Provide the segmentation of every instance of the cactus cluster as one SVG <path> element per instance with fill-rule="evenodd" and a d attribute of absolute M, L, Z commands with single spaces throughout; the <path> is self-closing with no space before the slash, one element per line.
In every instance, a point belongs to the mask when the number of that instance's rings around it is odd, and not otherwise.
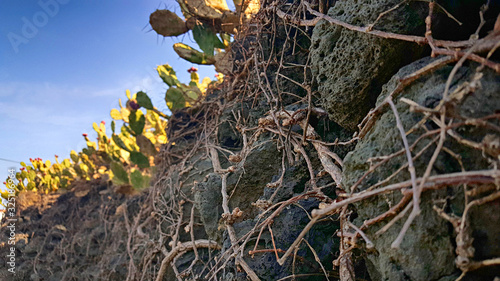
<path fill-rule="evenodd" d="M 211 78 L 205 77 L 200 84 L 199 80 L 199 76 L 196 68 L 193 67 L 187 71 L 191 74 L 191 80 L 188 85 L 181 83 L 177 78 L 176 73 L 170 65 L 166 64 L 157 67 L 157 72 L 161 78 L 169 87 L 165 95 L 165 100 L 166 104 L 170 110 L 174 110 L 190 106 L 200 99 L 204 94 L 206 90 L 212 82 Z"/>
<path fill-rule="evenodd" d="M 14 188 L 18 191 L 21 190 L 39 190 L 46 192 L 56 191 L 60 188 L 66 188 L 71 182 L 82 170 L 80 169 L 76 170 L 76 166 L 75 163 L 71 163 L 69 159 L 64 159 L 61 163 L 59 160 L 57 155 L 55 155 L 55 163 L 51 164 L 50 160 L 43 161 L 41 158 L 29 159 L 31 165 L 26 164 L 25 162 L 20 162 L 21 166 L 20 171 L 15 174 L 15 178 L 17 179 L 17 186 Z M 2 192 L 2 198 L 8 198 L 8 192 Z"/>
<path fill-rule="evenodd" d="M 231 70 L 228 65 L 231 60 L 230 56 L 223 50 L 228 48 L 231 38 L 231 34 L 237 34 L 240 24 L 249 19 L 251 15 L 257 13 L 260 8 L 260 0 L 253 0 L 245 1 L 233 0 L 236 11 L 230 11 L 225 0 L 177 0 L 185 20 L 181 19 L 178 15 L 171 11 L 167 10 L 157 10 L 150 15 L 150 25 L 158 34 L 167 37 L 178 36 L 192 30 L 193 37 L 201 50 L 200 51 L 183 43 L 176 43 L 173 47 L 176 53 L 182 58 L 188 61 L 196 64 L 215 65 L 218 72 L 227 73 Z"/>
<path fill-rule="evenodd" d="M 118 99 L 119 109 L 113 108 L 110 113 L 113 120 L 110 125 L 111 135 L 107 134 L 105 122 L 93 123 L 93 128 L 97 135 L 97 141 L 91 141 L 86 133 L 82 135 L 86 142 L 86 146 L 81 152 L 71 151 L 70 158 L 60 161 L 56 154 L 54 163 L 37 158 L 30 160 L 30 165 L 21 161 L 21 168 L 15 175 L 17 182 L 14 191 L 30 190 L 48 193 L 69 187 L 72 182 L 78 179 L 88 180 L 106 175 L 117 185 L 132 185 L 136 190 L 149 186 L 150 178 L 154 171 L 154 158 L 162 144 L 168 142 L 165 130 L 169 116 L 163 113 L 156 108 L 147 94 L 141 91 L 132 95 L 128 89 L 126 95 L 127 99 L 125 103 Z M 157 66 L 158 74 L 169 87 L 165 95 L 165 102 L 171 111 L 185 107 L 191 106 L 202 97 L 209 86 L 220 81 L 212 81 L 207 77 L 200 83 L 197 69 L 193 67 L 188 70 L 191 74 L 191 80 L 188 85 L 181 83 L 177 78 L 175 72 L 169 64 Z M 1 192 L 1 197 L 8 199 L 8 192 Z M 117 130 L 117 122 L 122 126 Z"/>
<path fill-rule="evenodd" d="M 164 129 L 166 125 L 166 120 L 167 116 L 155 108 L 147 94 L 141 91 L 131 96 L 130 91 L 127 90 L 126 94 L 128 99 L 124 106 L 120 98 L 119 103 L 120 109 L 112 109 L 110 115 L 114 119 L 111 123 L 112 136 L 109 139 L 104 132 L 98 132 L 99 147 L 109 159 L 105 159 L 110 169 L 109 173 L 116 184 L 131 184 L 134 188 L 139 189 L 148 185 L 154 164 L 154 157 L 162 144 L 166 143 L 167 139 Z M 115 128 L 116 124 L 115 120 L 124 122 L 119 132 Z"/>

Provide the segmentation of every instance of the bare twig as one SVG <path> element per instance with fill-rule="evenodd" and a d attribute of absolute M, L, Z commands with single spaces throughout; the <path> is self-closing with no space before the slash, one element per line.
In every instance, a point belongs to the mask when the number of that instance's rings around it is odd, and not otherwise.
<path fill-rule="evenodd" d="M 419 44 L 427 44 L 428 42 L 425 37 L 399 34 L 375 30 L 368 28 L 355 26 L 341 21 L 333 18 L 329 16 L 318 12 L 311 8 L 309 3 L 307 1 L 303 1 L 303 3 L 307 8 L 308 12 L 312 14 L 333 24 L 341 26 L 349 30 L 355 31 L 368 34 L 387 39 L 394 39 L 407 41 L 412 42 Z M 439 47 L 458 48 L 470 47 L 473 43 L 471 40 L 454 42 L 454 41 L 435 40 L 434 44 Z"/>
<path fill-rule="evenodd" d="M 353 228 L 365 241 L 366 243 L 366 248 L 368 249 L 372 249 L 374 246 L 374 244 L 362 230 L 355 225 L 350 222 L 348 222 L 349 227 Z"/>
<path fill-rule="evenodd" d="M 380 235 L 387 231 L 390 227 L 405 215 L 412 206 L 414 202 L 410 202 L 404 209 L 395 216 L 392 220 L 374 234 L 376 235 Z"/>
<path fill-rule="evenodd" d="M 474 183 L 493 183 L 500 178 L 500 171 L 494 170 L 481 170 L 479 171 L 474 171 L 453 173 L 441 175 L 431 176 L 425 182 L 422 191 L 433 189 L 448 185 L 453 185 L 467 183 L 471 184 Z M 320 218 L 333 213 L 340 207 L 360 201 L 373 196 L 383 194 L 388 192 L 405 188 L 411 187 L 412 183 L 411 181 L 405 181 L 386 186 L 386 187 L 374 190 L 360 192 L 346 199 L 339 202 L 335 202 L 327 206 L 323 209 L 316 209 L 312 211 L 312 218 Z M 415 183 L 421 184 L 423 178 L 417 178 Z M 413 190 L 405 190 L 403 194 L 411 194 Z"/>
<path fill-rule="evenodd" d="M 326 270 L 321 262 L 321 261 L 313 247 L 310 245 L 306 239 L 303 239 L 303 240 L 309 248 L 313 254 L 315 258 L 315 260 L 320 266 L 327 280 L 331 280 L 328 278 L 328 274 Z"/>
<path fill-rule="evenodd" d="M 413 183 L 410 181 L 406 181 L 387 186 L 379 189 L 368 191 L 363 191 L 341 201 L 332 203 L 322 209 L 316 209 L 312 211 L 312 219 L 304 228 L 282 257 L 277 261 L 281 266 L 293 251 L 293 249 L 299 245 L 301 240 L 318 220 L 337 211 L 344 206 L 361 201 L 374 196 L 401 189 L 410 187 Z M 477 183 L 495 183 L 500 177 L 500 171 L 494 170 L 484 170 L 480 171 L 475 171 L 455 173 L 428 177 L 423 187 L 422 191 L 438 188 L 444 186 L 468 183 L 468 184 Z M 404 193 L 411 194 L 413 190 L 406 190 Z M 416 183 L 419 184 L 422 178 L 416 179 Z"/>
<path fill-rule="evenodd" d="M 412 187 L 414 191 L 413 194 L 413 200 L 414 208 L 417 208 L 416 212 L 420 212 L 418 204 L 419 204 L 421 190 L 417 186 L 416 181 L 416 177 L 415 168 L 413 163 L 413 159 L 409 148 L 408 141 L 406 137 L 406 133 L 401 122 L 397 109 L 391 99 L 390 96 L 387 100 L 392 110 L 393 110 L 396 121 L 396 125 L 400 133 L 404 146 L 408 162 L 408 169 L 410 173 L 412 183 Z"/>
<path fill-rule="evenodd" d="M 170 252 L 166 252 L 161 264 L 160 269 L 157 276 L 156 281 L 162 281 L 167 268 L 174 259 L 175 257 L 183 254 L 186 252 L 195 248 L 203 248 L 216 249 L 220 249 L 220 246 L 215 241 L 205 240 L 201 239 L 194 242 L 190 241 L 177 244 Z"/>
<path fill-rule="evenodd" d="M 403 229 L 398 237 L 391 246 L 391 247 L 395 248 L 399 247 L 400 240 L 403 239 L 399 237 L 403 237 L 408 227 L 411 223 L 414 218 L 420 213 L 420 206 L 419 208 L 420 201 L 420 197 L 421 189 L 424 183 L 423 180 L 421 185 L 417 187 L 415 170 L 412 157 L 406 137 L 406 133 L 400 120 L 399 115 L 395 106 L 390 97 L 387 100 L 394 113 L 396 121 L 397 127 L 399 129 L 404 145 L 408 161 L 408 169 L 410 173 L 413 191 L 413 208 L 412 212 Z M 430 163 L 429 166 L 433 166 Z"/>
<path fill-rule="evenodd" d="M 227 216 L 232 216 L 228 205 L 227 182 L 227 174 L 235 170 L 230 168 L 226 169 L 222 169 L 218 156 L 217 151 L 212 146 L 209 150 L 213 166 L 215 171 L 220 174 L 222 182 L 221 193 L 222 193 L 223 201 L 222 205 L 224 212 Z M 237 265 L 240 265 L 244 269 L 248 276 L 252 281 L 256 281 L 260 280 L 256 274 L 248 265 L 239 254 L 235 259 Z M 236 246 L 238 243 L 236 234 L 234 229 L 232 225 L 226 222 L 226 228 L 228 232 L 231 242 L 234 248 L 235 255 L 238 251 Z"/>
<path fill-rule="evenodd" d="M 340 235 L 341 239 L 340 244 L 340 255 L 338 259 L 340 281 L 355 281 L 355 275 L 353 263 L 352 258 L 352 250 L 355 245 L 350 245 L 350 238 L 347 234 L 349 233 L 349 222 L 348 207 L 347 205 L 343 207 L 339 217 L 340 223 Z"/>

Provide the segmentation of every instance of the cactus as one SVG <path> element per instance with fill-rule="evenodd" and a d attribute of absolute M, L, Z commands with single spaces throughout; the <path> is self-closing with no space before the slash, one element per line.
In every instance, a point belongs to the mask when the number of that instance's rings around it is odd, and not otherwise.
<path fill-rule="evenodd" d="M 130 160 L 140 168 L 146 168 L 150 167 L 149 160 L 145 155 L 140 152 L 136 151 L 132 151 L 130 154 Z"/>
<path fill-rule="evenodd" d="M 170 110 L 174 110 L 183 108 L 187 105 L 186 104 L 183 92 L 178 88 L 173 88 L 173 87 L 168 89 L 165 96 L 165 100 L 167 105 Z"/>
<path fill-rule="evenodd" d="M 127 99 L 124 106 L 120 98 L 118 102 L 120 109 L 111 109 L 110 114 L 113 120 L 110 125 L 112 134 L 107 135 L 106 122 L 93 123 L 92 126 L 97 135 L 97 141 L 91 141 L 86 133 L 82 134 L 87 146 L 79 152 L 72 150 L 70 154 L 70 158 L 60 161 L 56 154 L 54 163 L 48 160 L 44 161 L 40 158 L 30 159 L 29 165 L 21 161 L 21 169 L 15 173 L 16 182 L 14 188 L 14 192 L 25 190 L 30 190 L 48 193 L 67 188 L 77 179 L 89 180 L 96 177 L 108 176 L 115 184 L 122 185 L 130 184 L 137 189 L 147 187 L 154 170 L 154 156 L 158 153 L 159 147 L 167 142 L 165 128 L 169 117 L 155 107 L 146 93 L 138 92 L 132 95 L 127 89 L 126 94 Z M 212 81 L 206 77 L 201 83 L 195 68 L 190 68 L 191 79 L 188 85 L 182 83 L 177 79 L 175 71 L 168 65 L 160 65 L 157 69 L 160 76 L 169 87 L 166 96 L 166 102 L 172 110 L 193 105 L 205 92 L 207 88 Z M 0 195 L 7 200 L 9 192 L 1 192 Z M 116 128 L 116 121 L 123 121 L 121 128 Z"/>
<path fill-rule="evenodd" d="M 138 105 L 145 108 L 149 110 L 153 110 L 154 108 L 152 104 L 151 100 L 147 95 L 147 94 L 141 91 L 137 93 L 137 101 Z"/>
<path fill-rule="evenodd" d="M 238 31 L 236 27 L 240 24 L 240 14 L 243 21 L 249 20 L 250 16 L 259 11 L 261 2 L 260 0 L 249 0 L 245 1 L 237 0 L 232 0 L 237 11 L 230 11 L 225 0 L 177 0 L 178 3 L 185 18 L 185 20 L 180 19 L 175 13 L 165 10 L 157 10 L 150 15 L 150 24 L 157 33 L 164 36 L 177 36 L 193 28 L 193 23 L 197 21 L 204 22 L 212 25 L 217 32 L 224 31 L 222 32 L 234 34 Z M 169 27 L 170 31 L 165 30 Z M 175 30 L 175 32 L 170 30 Z"/>
<path fill-rule="evenodd" d="M 134 136 L 140 135 L 143 132 L 145 124 L 145 119 L 144 115 L 141 110 L 135 110 L 130 113 L 129 117 L 129 121 L 130 127 L 132 130 Z"/>
<path fill-rule="evenodd" d="M 225 0 L 179 0 L 178 2 L 180 5 L 183 12 L 187 10 L 188 14 L 193 14 L 199 17 L 213 20 L 222 18 L 225 12 L 229 12 L 229 9 Z"/>
<path fill-rule="evenodd" d="M 150 23 L 153 28 L 157 33 L 166 37 L 171 36 L 178 36 L 185 33 L 189 30 L 184 21 L 179 17 L 175 13 L 168 10 L 157 10 L 150 15 Z"/>
<path fill-rule="evenodd" d="M 127 97 L 126 107 L 123 107 L 121 100 L 119 101 L 120 109 L 112 109 L 110 113 L 111 117 L 116 120 L 122 120 L 124 123 L 119 134 L 115 132 L 113 121 L 112 126 L 112 133 L 110 145 L 115 145 L 117 149 L 111 149 L 114 157 L 111 168 L 113 182 L 114 180 L 116 184 L 131 184 L 136 188 L 143 187 L 147 185 L 152 172 L 151 167 L 154 161 L 154 157 L 157 153 L 160 145 L 166 143 L 166 135 L 164 129 L 167 123 L 160 117 L 168 117 L 154 107 L 149 97 L 143 92 L 138 92 L 131 96 L 129 91 L 126 91 Z M 168 66 L 164 67 L 165 76 L 170 83 L 182 85 L 175 76 L 175 72 Z M 141 108 L 147 109 L 145 114 Z M 116 175 L 120 176 L 115 179 Z"/>
<path fill-rule="evenodd" d="M 134 170 L 130 175 L 130 181 L 132 185 L 135 189 L 139 189 L 148 184 L 150 180 L 151 177 L 148 175 L 143 174 L 138 170 Z"/>
<path fill-rule="evenodd" d="M 201 23 L 195 25 L 193 29 L 193 37 L 196 42 L 204 53 L 210 56 L 214 56 L 214 49 L 216 48 L 223 49 L 227 47 L 216 34 L 209 25 Z"/>
<path fill-rule="evenodd" d="M 69 159 L 59 162 L 56 154 L 56 163 L 52 164 L 48 159 L 44 163 L 41 158 L 30 159 L 31 166 L 22 161 L 20 171 L 15 173 L 15 177 L 18 181 L 14 186 L 15 192 L 26 190 L 40 191 L 46 193 L 56 191 L 60 188 L 67 188 L 71 182 L 75 179 L 76 175 Z M 2 193 L 2 198 L 7 199 L 4 195 L 9 195 Z"/>
<path fill-rule="evenodd" d="M 211 65 L 215 64 L 215 60 L 213 56 L 214 55 L 209 55 L 205 53 L 203 53 L 185 44 L 181 43 L 176 43 L 173 47 L 175 52 L 182 58 L 192 63 L 204 65 Z"/>
<path fill-rule="evenodd" d="M 174 13 L 167 10 L 157 10 L 150 15 L 150 25 L 157 33 L 163 36 L 177 36 L 185 33 L 192 29 L 193 37 L 201 50 L 201 52 L 189 46 L 182 43 L 177 43 L 173 46 L 176 53 L 182 58 L 188 61 L 196 64 L 215 65 L 218 72 L 229 73 L 232 69 L 228 69 L 228 63 L 223 63 L 225 67 L 221 68 L 217 65 L 218 56 L 214 56 L 214 50 L 219 49 L 223 50 L 228 48 L 230 43 L 230 34 L 236 34 L 238 31 L 238 27 L 241 22 L 249 19 L 251 15 L 257 13 L 260 8 L 260 0 L 243 1 L 239 0 L 234 1 L 236 11 L 230 11 L 225 0 L 177 0 L 185 19 L 183 20 Z M 219 58 L 225 58 L 225 56 L 219 56 Z"/>
<path fill-rule="evenodd" d="M 170 65 L 166 64 L 165 65 L 161 65 L 157 67 L 157 71 L 160 77 L 169 87 L 181 85 L 178 79 L 177 78 L 176 73 Z"/>
<path fill-rule="evenodd" d="M 123 167 L 121 163 L 117 162 L 112 162 L 110 166 L 111 166 L 111 170 L 113 174 L 113 179 L 115 184 L 127 184 L 129 183 L 129 179 L 128 174 L 124 168 Z"/>
<path fill-rule="evenodd" d="M 138 135 L 136 138 L 136 142 L 139 147 L 140 151 L 141 152 L 146 155 L 153 156 L 157 155 L 157 151 L 154 145 L 150 139 L 144 135 Z"/>
<path fill-rule="evenodd" d="M 176 74 L 168 64 L 158 66 L 157 70 L 160 76 L 166 84 L 170 86 L 165 95 L 165 100 L 167 105 L 170 110 L 175 110 L 194 105 L 204 94 L 207 89 L 212 82 L 209 78 L 205 77 L 201 83 L 200 83 L 197 69 L 193 67 L 187 71 L 191 73 L 191 80 L 188 85 L 179 82 L 176 77 Z"/>

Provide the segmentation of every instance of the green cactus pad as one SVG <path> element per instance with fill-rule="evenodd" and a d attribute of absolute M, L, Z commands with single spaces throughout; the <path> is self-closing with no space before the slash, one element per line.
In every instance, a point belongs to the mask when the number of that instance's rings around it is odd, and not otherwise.
<path fill-rule="evenodd" d="M 65 176 L 72 178 L 76 178 L 77 176 L 77 175 L 74 169 L 72 168 L 67 168 L 63 170 L 62 175 Z"/>
<path fill-rule="evenodd" d="M 165 100 L 169 109 L 172 110 L 180 109 L 185 107 L 185 99 L 182 90 L 173 87 L 168 89 L 165 96 Z"/>
<path fill-rule="evenodd" d="M 143 188 L 147 186 L 149 182 L 149 177 L 145 176 L 143 176 L 141 172 L 138 170 L 134 170 L 130 175 L 130 181 L 132 185 L 135 189 L 139 189 Z"/>
<path fill-rule="evenodd" d="M 190 105 L 194 104 L 198 99 L 201 94 L 201 93 L 197 87 L 192 87 L 192 88 L 188 90 L 185 92 L 186 96 L 186 100 L 189 104 Z"/>
<path fill-rule="evenodd" d="M 113 140 L 117 146 L 126 151 L 131 152 L 131 150 L 118 135 L 114 134 L 113 133 L 112 138 Z"/>
<path fill-rule="evenodd" d="M 140 106 L 145 108 L 151 110 L 154 108 L 150 98 L 149 98 L 147 94 L 141 91 L 137 93 L 137 102 Z"/>
<path fill-rule="evenodd" d="M 36 177 L 36 172 L 32 170 L 28 172 L 28 178 L 30 181 L 34 181 Z"/>
<path fill-rule="evenodd" d="M 197 64 L 208 65 L 212 65 L 216 62 L 215 61 L 214 57 L 207 54 L 201 52 L 185 44 L 181 43 L 176 43 L 173 47 L 175 52 L 182 58 L 188 61 Z"/>
<path fill-rule="evenodd" d="M 180 83 L 176 76 L 176 73 L 170 65 L 166 64 L 165 65 L 161 65 L 157 67 L 157 71 L 162 80 L 170 87 L 179 85 Z"/>
<path fill-rule="evenodd" d="M 226 47 L 217 36 L 215 32 L 206 25 L 204 24 L 197 24 L 193 29 L 193 37 L 196 42 L 205 55 L 210 56 L 214 56 L 214 48 L 224 48 Z"/>
<path fill-rule="evenodd" d="M 137 111 L 132 111 L 129 116 L 129 123 L 134 135 L 136 136 L 142 134 L 143 131 L 145 126 L 145 119 L 144 115 L 141 110 L 135 110 Z"/>
<path fill-rule="evenodd" d="M 157 151 L 154 145 L 146 136 L 142 135 L 138 135 L 136 138 L 136 142 L 140 149 L 140 151 L 146 155 L 153 156 L 157 154 Z"/>
<path fill-rule="evenodd" d="M 79 157 L 77 153 L 73 150 L 71 150 L 70 154 L 70 158 L 72 159 L 74 163 L 77 163 L 79 161 Z"/>
<path fill-rule="evenodd" d="M 117 184 L 128 184 L 129 182 L 129 178 L 127 173 L 123 167 L 121 163 L 116 162 L 112 162 L 110 166 L 111 170 L 112 171 L 114 176 L 113 178 L 113 182 Z"/>
<path fill-rule="evenodd" d="M 130 160 L 140 168 L 146 168 L 150 167 L 149 160 L 145 155 L 141 153 L 136 151 L 132 151 L 131 153 L 130 151 Z"/>
<path fill-rule="evenodd" d="M 35 182 L 31 181 L 29 183 L 28 181 L 27 188 L 28 190 L 32 190 L 36 188 Z"/>

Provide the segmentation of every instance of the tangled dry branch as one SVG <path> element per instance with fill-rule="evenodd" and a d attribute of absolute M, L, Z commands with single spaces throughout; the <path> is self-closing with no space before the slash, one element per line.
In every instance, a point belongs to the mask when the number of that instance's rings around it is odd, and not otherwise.
<path fill-rule="evenodd" d="M 352 253 L 353 249 L 362 247 L 357 238 L 362 238 L 367 248 L 372 248 L 374 243 L 367 231 L 376 224 L 389 220 L 374 236 L 382 235 L 410 212 L 392 247 L 397 248 L 403 241 L 406 233 L 424 204 L 421 194 L 452 186 L 499 186 L 500 173 L 497 169 L 466 171 L 436 175 L 432 173 L 437 158 L 444 153 L 456 155 L 444 145 L 450 137 L 468 147 L 488 153 L 492 140 L 479 143 L 461 138 L 456 132 L 457 128 L 465 126 L 488 127 L 499 132 L 498 126 L 499 114 L 456 122 L 458 118 L 450 112 L 453 104 L 479 87 L 482 68 L 478 68 L 477 74 L 472 80 L 452 89 L 450 84 L 457 70 L 467 59 L 500 73 L 500 66 L 490 58 L 500 44 L 500 16 L 493 31 L 486 37 L 460 41 L 435 40 L 432 36 L 432 16 L 435 3 L 430 1 L 426 32 L 423 36 L 405 35 L 376 30 L 375 25 L 379 19 L 397 8 L 382 13 L 375 22 L 365 27 L 355 26 L 338 20 L 315 10 L 312 4 L 302 1 L 286 12 L 281 4 L 277 1 L 264 8 L 240 35 L 260 37 L 270 33 L 269 41 L 274 42 L 278 25 L 282 25 L 286 33 L 285 46 L 292 46 L 292 53 L 301 47 L 295 39 L 298 33 L 308 34 L 301 27 L 313 26 L 324 20 L 347 29 L 383 38 L 407 41 L 430 46 L 433 56 L 443 55 L 424 67 L 402 78 L 395 89 L 376 107 L 369 112 L 359 125 L 360 131 L 352 139 L 330 143 L 324 141 L 311 124 L 311 118 L 325 118 L 326 112 L 314 104 L 313 84 L 309 81 L 309 58 L 304 65 L 285 61 L 285 50 L 271 44 L 271 51 L 266 51 L 260 40 L 253 41 L 250 48 L 242 48 L 243 61 L 238 61 L 239 72 L 223 86 L 227 93 L 224 102 L 211 100 L 197 107 L 184 129 L 170 132 L 170 142 L 193 136 L 197 140 L 179 155 L 172 153 L 175 149 L 171 146 L 162 152 L 172 167 L 157 181 L 157 188 L 170 196 L 162 196 L 158 190 L 153 197 L 155 217 L 161 236 L 158 240 L 158 250 L 146 254 L 163 256 L 155 280 L 163 280 L 168 266 L 172 268 L 179 281 L 186 275 L 213 280 L 232 262 L 252 280 L 261 280 L 246 261 L 255 255 L 272 252 L 281 266 L 292 256 L 295 264 L 299 247 L 306 244 L 327 279 L 332 273 L 333 268 L 322 264 L 315 251 L 305 238 L 314 225 L 326 218 L 335 216 L 340 222 L 341 247 L 334 265 L 338 266 L 340 280 L 355 280 Z M 266 200 L 259 200 L 253 204 L 262 210 L 252 230 L 242 235 L 236 232 L 233 225 L 242 215 L 241 209 L 229 209 L 231 197 L 227 184 L 228 175 L 245 171 L 246 158 L 257 148 L 259 136 L 266 133 L 271 134 L 271 138 L 282 153 L 281 176 L 266 186 L 277 190 Z M 188 174 L 193 165 L 186 162 L 200 151 L 204 151 L 202 158 L 210 159 L 213 171 L 220 176 L 223 215 L 221 221 L 230 240 L 230 248 L 223 249 L 216 242 L 194 237 L 195 221 L 194 202 L 179 187 L 184 183 L 172 179 L 176 176 Z M 353 186 L 344 186 L 342 179 L 343 159 L 329 148 L 354 143 L 365 138 L 379 119 L 388 109 L 392 110 L 404 148 L 392 154 L 379 157 L 365 174 Z M 424 116 L 415 124 L 402 124 L 394 100 L 417 80 L 455 62 L 440 102 L 436 107 L 426 107 L 406 98 L 398 100 Z M 316 198 L 322 205 L 309 214 L 310 220 L 287 250 L 277 248 L 273 232 L 273 221 L 289 206 L 296 204 L 306 198 Z M 247 124 L 242 111 L 232 112 L 234 116 L 233 126 L 244 142 L 239 151 L 225 149 L 218 143 L 217 132 L 221 114 L 236 103 L 254 99 L 253 105 L 260 99 L 266 100 L 270 109 L 252 127 Z M 461 218 L 454 218 L 435 205 L 435 210 L 454 225 L 457 233 L 457 265 L 464 274 L 482 267 L 499 264 L 498 259 L 472 262 L 470 252 L 470 234 L 467 229 L 467 213 L 470 208 L 499 198 L 499 192 L 491 192 L 468 203 Z M 305 161 L 310 178 L 308 190 L 287 200 L 276 202 L 275 198 L 282 184 L 287 165 L 300 158 Z M 356 226 L 350 217 L 353 204 L 381 196 L 386 194 L 401 194 L 400 201 L 384 213 L 364 221 L 361 226 Z M 386 179 L 358 191 L 361 182 L 382 165 L 401 155 L 406 155 L 406 163 Z M 336 198 L 331 198 L 323 193 L 325 186 L 318 186 L 315 164 L 310 157 L 317 157 L 321 169 L 330 176 L 338 192 Z M 188 251 L 194 251 L 196 257 L 189 268 L 179 273 L 175 261 Z M 424 172 L 418 176 L 413 163 L 433 146 L 435 147 Z M 411 144 L 407 137 L 427 122 L 432 122 L 438 129 L 428 130 Z M 130 236 L 140 240 L 147 236 L 139 225 L 137 219 L 133 224 L 127 223 Z M 279 86 L 283 80 L 304 90 L 304 96 L 282 91 Z M 258 249 L 257 245 L 263 233 L 269 233 L 273 249 Z M 290 68 L 303 70 L 303 81 L 297 81 L 283 73 Z M 214 251 L 210 261 L 203 263 L 197 248 L 208 248 Z M 407 169 L 410 180 L 391 183 L 392 179 Z M 413 151 L 423 139 L 430 140 L 420 151 Z M 245 248 L 251 239 L 257 240 L 252 250 L 245 252 Z M 226 169 L 221 166 L 220 155 L 224 155 L 229 161 Z M 129 272 L 137 272 L 138 268 L 130 257 Z M 294 100 L 295 109 L 282 101 L 286 98 Z M 498 155 L 484 156 L 498 165 Z M 182 225 L 190 233 L 189 237 L 181 236 Z M 194 264 L 203 264 L 203 270 L 195 273 Z M 275 81 L 270 81 L 268 75 L 271 68 L 274 72 Z M 191 209 L 191 216 L 183 217 L 184 209 Z M 310 143 L 317 156 L 311 156 Z M 292 128 L 298 124 L 302 134 Z M 166 232 L 163 221 L 171 225 Z M 132 254 L 132 245 L 127 245 L 127 250 Z M 170 251 L 164 245 L 170 240 Z M 143 213 L 139 217 L 150 215 Z"/>

